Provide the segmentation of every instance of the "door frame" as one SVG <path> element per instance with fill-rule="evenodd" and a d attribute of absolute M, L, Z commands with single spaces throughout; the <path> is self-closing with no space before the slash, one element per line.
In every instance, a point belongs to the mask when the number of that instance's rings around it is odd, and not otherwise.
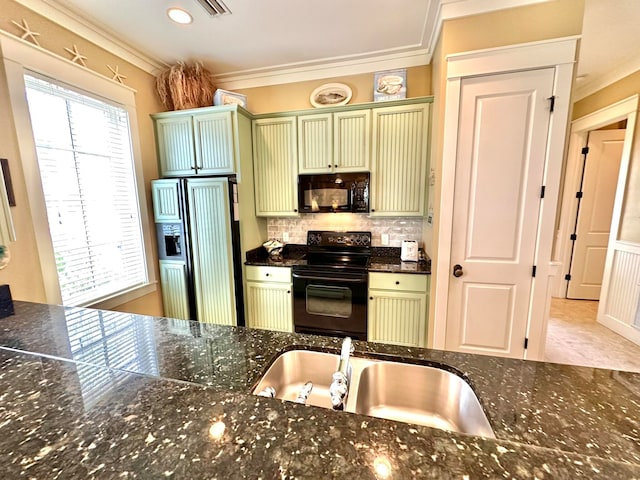
<path fill-rule="evenodd" d="M 570 236 L 573 231 L 577 213 L 578 203 L 575 193 L 580 187 L 583 165 L 583 155 L 580 150 L 587 144 L 589 132 L 618 121 L 627 120 L 627 124 L 620 167 L 622 169 L 623 165 L 628 165 L 630 160 L 631 146 L 635 128 L 635 112 L 637 111 L 640 95 L 636 94 L 573 121 L 571 125 L 571 130 L 563 190 L 559 227 L 557 233 L 555 257 L 560 264 L 561 274 L 557 280 L 554 292 L 554 297 L 566 298 L 568 283 L 564 275 L 569 273 L 569 268 L 571 264 L 572 248 Z M 615 221 L 612 215 L 612 226 Z M 619 195 L 618 189 L 615 197 Z"/>
<path fill-rule="evenodd" d="M 555 106 L 550 122 L 544 173 L 545 197 L 541 201 L 535 252 L 535 262 L 537 272 L 532 285 L 527 332 L 528 348 L 525 352 L 525 359 L 540 359 L 544 356 L 547 316 L 550 306 L 549 280 L 557 270 L 550 264 L 555 230 L 555 222 L 568 118 L 571 104 L 571 90 L 579 36 L 448 55 L 447 62 L 441 188 L 437 253 L 435 265 L 435 296 L 433 331 L 433 348 L 444 349 L 449 297 L 449 283 L 455 176 L 461 85 L 462 78 L 547 68 L 555 68 L 554 90 Z"/>

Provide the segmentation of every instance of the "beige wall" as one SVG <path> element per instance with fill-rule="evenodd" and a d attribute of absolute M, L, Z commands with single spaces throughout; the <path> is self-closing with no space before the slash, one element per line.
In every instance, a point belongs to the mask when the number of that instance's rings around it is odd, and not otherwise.
<path fill-rule="evenodd" d="M 344 83 L 352 89 L 352 98 L 349 103 L 353 104 L 369 102 L 373 102 L 373 95 L 374 73 L 363 74 L 270 86 L 245 89 L 238 89 L 237 92 L 247 95 L 248 110 L 256 114 L 313 108 L 309 100 L 311 92 L 316 88 L 326 83 L 335 82 Z M 431 84 L 431 69 L 429 65 L 407 68 L 407 97 L 415 97 L 432 95 Z"/>
<path fill-rule="evenodd" d="M 163 109 L 155 94 L 155 77 L 63 28 L 12 0 L 0 0 L 0 29 L 19 36 L 22 31 L 11 22 L 26 20 L 33 31 L 39 32 L 38 41 L 42 47 L 65 58 L 71 58 L 64 48 L 78 47 L 78 51 L 87 57 L 86 67 L 110 78 L 112 74 L 107 66 L 118 67 L 120 73 L 127 77 L 123 83 L 137 90 L 136 103 L 147 203 L 151 206 L 149 182 L 158 175 L 152 122 L 148 115 Z M 14 299 L 41 302 L 45 302 L 44 284 L 40 268 L 22 167 L 18 153 L 17 141 L 18 135 L 30 135 L 30 132 L 17 132 L 12 119 L 7 115 L 0 115 L 0 156 L 9 159 L 16 197 L 17 206 L 11 209 L 18 240 L 10 244 L 12 259 L 8 267 L 0 272 L 0 283 L 9 283 Z M 154 315 L 163 314 L 159 287 L 156 292 L 115 308 L 119 310 Z M 0 112 L 10 112 L 5 73 L 0 72 Z M 151 227 L 153 223 L 152 213 L 147 211 Z M 149 253 L 157 259 L 154 240 L 154 251 Z M 154 259 L 153 264 L 157 270 L 157 263 Z"/>
<path fill-rule="evenodd" d="M 627 178 L 623 208 L 618 239 L 640 245 L 640 127 L 636 126 L 636 131 L 632 149 L 629 170 Z M 640 70 L 614 83 L 575 103 L 572 118 L 577 119 L 636 94 L 640 94 Z"/>

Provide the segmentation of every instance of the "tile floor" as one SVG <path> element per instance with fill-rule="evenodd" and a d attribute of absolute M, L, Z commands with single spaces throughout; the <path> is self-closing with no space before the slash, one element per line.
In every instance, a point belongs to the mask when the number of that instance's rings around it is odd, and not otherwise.
<path fill-rule="evenodd" d="M 627 371 L 640 372 L 640 347 L 596 322 L 598 301 L 574 300 L 554 298 L 551 305 L 551 316 L 548 326 L 545 360 L 549 362 L 570 364 Z"/>

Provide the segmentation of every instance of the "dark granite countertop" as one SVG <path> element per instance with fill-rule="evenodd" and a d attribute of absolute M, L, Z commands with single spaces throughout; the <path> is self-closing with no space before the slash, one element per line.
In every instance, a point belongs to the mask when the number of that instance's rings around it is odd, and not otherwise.
<path fill-rule="evenodd" d="M 340 339 L 229 327 L 105 311 L 15 302 L 16 315 L 0 320 L 0 450 L 4 478 L 335 478 L 339 477 L 364 478 L 640 478 L 640 429 L 637 412 L 640 401 L 640 374 L 354 341 L 357 355 L 436 365 L 458 373 L 467 379 L 479 397 L 495 433 L 494 440 L 253 396 L 250 391 L 273 358 L 284 350 L 299 348 L 338 352 Z M 392 476 L 384 477 L 373 467 L 381 462 L 389 468 Z M 212 435 L 211 426 L 223 433 Z"/>
<path fill-rule="evenodd" d="M 424 261 L 416 262 L 403 262 L 400 258 L 400 248 L 392 247 L 372 247 L 372 254 L 368 270 L 370 272 L 404 273 L 419 274 L 431 274 L 431 259 L 425 255 Z M 246 265 L 261 266 L 291 267 L 295 265 L 306 265 L 306 245 L 287 244 L 283 250 L 282 260 L 276 261 L 269 258 L 266 251 L 262 246 L 246 252 Z"/>

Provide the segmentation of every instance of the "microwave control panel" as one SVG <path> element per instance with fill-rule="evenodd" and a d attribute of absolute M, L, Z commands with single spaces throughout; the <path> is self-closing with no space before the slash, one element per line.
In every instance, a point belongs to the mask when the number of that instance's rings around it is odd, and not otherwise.
<path fill-rule="evenodd" d="M 369 181 L 355 181 L 352 186 L 352 203 L 354 212 L 369 212 Z"/>

